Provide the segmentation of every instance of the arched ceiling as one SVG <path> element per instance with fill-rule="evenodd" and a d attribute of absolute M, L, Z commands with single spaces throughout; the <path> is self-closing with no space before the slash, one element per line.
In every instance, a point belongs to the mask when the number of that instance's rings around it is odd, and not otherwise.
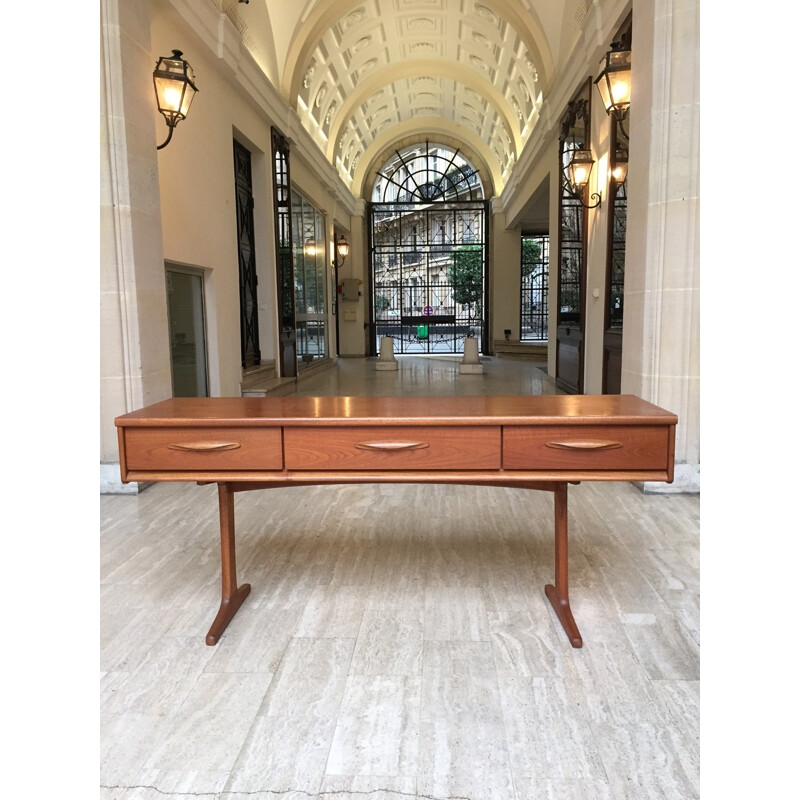
<path fill-rule="evenodd" d="M 423 138 L 464 142 L 490 173 L 487 178 L 498 194 L 538 120 L 540 106 L 551 84 L 568 17 L 592 0 L 292 0 L 250 0 L 249 5 L 238 5 L 239 19 L 259 14 L 258 25 L 269 28 L 275 56 L 269 70 L 272 82 L 277 67 L 279 87 L 287 103 L 296 109 L 304 126 L 355 196 L 367 196 L 371 187 L 365 185 L 375 159 L 397 140 L 418 129 Z M 217 6 L 231 5 L 233 0 L 212 0 Z"/>

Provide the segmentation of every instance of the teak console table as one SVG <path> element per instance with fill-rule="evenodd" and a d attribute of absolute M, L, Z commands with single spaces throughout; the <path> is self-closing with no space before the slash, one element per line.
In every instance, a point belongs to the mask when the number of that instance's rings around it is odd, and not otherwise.
<path fill-rule="evenodd" d="M 554 492 L 555 515 L 555 581 L 544 590 L 573 647 L 583 644 L 568 601 L 567 485 L 583 481 L 673 481 L 676 416 L 632 395 L 570 396 L 331 397 L 221 398 L 187 398 L 166 400 L 117 418 L 122 481 L 192 481 L 217 484 L 220 516 L 222 590 L 220 607 L 205 640 L 214 646 L 250 591 L 250 584 L 237 585 L 233 497 L 235 492 L 289 486 L 362 483 L 431 483 L 503 486 Z"/>

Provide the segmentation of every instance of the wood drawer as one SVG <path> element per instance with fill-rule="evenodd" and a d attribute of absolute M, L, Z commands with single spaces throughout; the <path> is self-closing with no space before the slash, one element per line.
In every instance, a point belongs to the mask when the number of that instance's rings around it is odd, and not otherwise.
<path fill-rule="evenodd" d="M 166 429 L 162 428 L 128 427 L 124 431 L 125 441 L 126 463 L 129 470 L 277 470 L 282 469 L 282 444 L 281 427 L 265 428 L 183 427 Z"/>
<path fill-rule="evenodd" d="M 550 426 L 506 427 L 503 431 L 503 468 L 511 470 L 542 469 L 585 470 L 666 470 L 668 465 L 670 448 L 670 426 L 595 426 Z"/>
<path fill-rule="evenodd" d="M 370 470 L 454 470 L 499 469 L 501 464 L 501 427 L 411 427 L 390 426 L 386 427 L 333 427 L 319 428 L 287 427 L 284 432 L 286 470 L 340 470 L 347 471 Z"/>

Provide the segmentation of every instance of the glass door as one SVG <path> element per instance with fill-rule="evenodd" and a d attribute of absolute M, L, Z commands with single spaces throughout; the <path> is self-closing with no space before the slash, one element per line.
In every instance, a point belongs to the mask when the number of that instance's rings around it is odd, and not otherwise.
<path fill-rule="evenodd" d="M 325 217 L 305 197 L 293 189 L 291 193 L 292 211 L 292 236 L 294 251 L 295 324 L 297 361 L 298 370 L 327 356 L 327 337 L 326 314 L 327 303 Z"/>
<path fill-rule="evenodd" d="M 167 266 L 166 272 L 172 372 L 173 397 L 208 397 L 208 385 L 203 279 L 202 273 Z"/>

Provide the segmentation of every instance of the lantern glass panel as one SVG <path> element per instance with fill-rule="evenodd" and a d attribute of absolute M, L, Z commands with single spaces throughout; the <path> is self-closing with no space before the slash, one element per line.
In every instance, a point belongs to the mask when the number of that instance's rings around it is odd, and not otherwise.
<path fill-rule="evenodd" d="M 594 162 L 589 151 L 583 150 L 577 150 L 574 154 L 568 169 L 569 180 L 573 187 L 577 190 L 583 189 L 588 183 Z"/>
<path fill-rule="evenodd" d="M 178 120 L 186 118 L 196 90 L 193 84 L 194 74 L 190 65 L 181 58 L 160 58 L 153 76 L 156 91 L 159 110 L 165 117 Z"/>
<path fill-rule="evenodd" d="M 631 50 L 609 52 L 602 63 L 603 67 L 600 75 L 596 81 L 606 111 L 610 113 L 612 110 L 623 111 L 629 107 L 631 90 Z"/>

